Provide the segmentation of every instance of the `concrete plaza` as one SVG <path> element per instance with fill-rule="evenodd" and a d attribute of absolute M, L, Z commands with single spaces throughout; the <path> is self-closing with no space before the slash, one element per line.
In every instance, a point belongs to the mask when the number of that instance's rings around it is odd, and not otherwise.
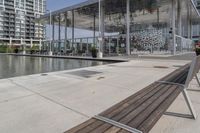
<path fill-rule="evenodd" d="M 189 62 L 191 60 L 175 60 L 175 58 L 165 60 L 161 59 L 151 59 L 140 58 L 136 59 L 133 59 L 128 62 L 118 63 L 66 71 L 55 72 L 44 74 L 40 74 L 4 79 L 0 80 L 0 133 L 61 133 L 85 121 L 95 115 L 100 113 L 150 84 L 158 80 L 179 67 Z M 199 117 L 195 120 L 189 119 L 166 115 L 164 115 L 150 132 L 153 133 L 200 133 L 200 121 Z M 193 103 L 195 110 L 200 117 L 200 100 L 199 102 L 200 91 L 195 80 L 193 80 L 188 91 Z M 176 112 L 184 114 L 188 114 L 189 112 L 181 94 L 175 101 L 168 111 L 171 112 Z M 87 75 L 88 72 L 91 75 Z"/>

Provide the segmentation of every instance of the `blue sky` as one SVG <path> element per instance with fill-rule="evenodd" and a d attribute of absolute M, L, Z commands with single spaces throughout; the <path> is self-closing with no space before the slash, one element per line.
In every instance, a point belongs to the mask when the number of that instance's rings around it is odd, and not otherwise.
<path fill-rule="evenodd" d="M 52 10 L 52 11 L 66 7 L 72 5 L 82 2 L 87 1 L 85 0 L 47 0 L 47 8 L 48 10 Z"/>

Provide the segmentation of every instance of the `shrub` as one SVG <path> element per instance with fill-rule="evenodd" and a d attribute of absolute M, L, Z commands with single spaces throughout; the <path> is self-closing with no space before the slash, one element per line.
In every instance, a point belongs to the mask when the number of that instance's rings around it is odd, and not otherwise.
<path fill-rule="evenodd" d="M 7 53 L 7 45 L 0 45 L 0 53 Z"/>

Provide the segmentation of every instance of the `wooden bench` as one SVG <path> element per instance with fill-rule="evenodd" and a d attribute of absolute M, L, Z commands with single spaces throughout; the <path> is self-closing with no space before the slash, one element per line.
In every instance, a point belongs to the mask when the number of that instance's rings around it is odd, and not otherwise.
<path fill-rule="evenodd" d="M 79 125 L 65 132 L 66 133 L 148 133 L 157 122 L 170 106 L 173 102 L 179 95 L 182 92 L 186 102 L 188 106 L 191 113 L 191 118 L 196 119 L 196 115 L 191 103 L 191 102 L 187 93 L 187 88 L 191 80 L 192 80 L 195 76 L 200 86 L 200 83 L 196 74 L 198 73 L 200 66 L 200 57 L 196 57 L 191 63 L 184 66 L 178 69 L 166 76 L 160 80 L 155 82 L 147 87 L 143 89 L 119 103 L 110 108 L 102 113 Z"/>

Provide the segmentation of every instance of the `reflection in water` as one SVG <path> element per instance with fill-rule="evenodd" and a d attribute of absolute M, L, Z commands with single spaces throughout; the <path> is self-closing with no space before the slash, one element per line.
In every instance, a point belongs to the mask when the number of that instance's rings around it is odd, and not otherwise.
<path fill-rule="evenodd" d="M 93 66 L 105 64 L 108 64 L 108 62 L 90 61 L 86 60 L 82 60 L 64 59 L 47 58 L 37 57 L 30 57 L 20 56 L 4 55 L 0 55 L 0 79 L 5 78 L 13 77 L 17 76 L 28 75 L 33 74 L 50 72 L 64 70 L 79 68 Z"/>

